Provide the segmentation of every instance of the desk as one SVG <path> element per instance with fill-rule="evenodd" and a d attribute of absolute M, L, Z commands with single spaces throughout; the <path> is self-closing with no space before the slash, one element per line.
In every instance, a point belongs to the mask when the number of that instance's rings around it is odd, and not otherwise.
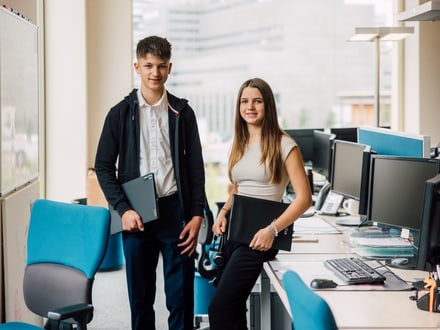
<path fill-rule="evenodd" d="M 327 301 L 334 314 L 339 329 L 440 329 L 440 313 L 431 313 L 420 310 L 416 307 L 416 302 L 409 299 L 415 293 L 411 291 L 351 291 L 329 290 L 318 290 L 317 293 Z M 298 261 L 316 261 L 334 257 L 344 257 L 352 255 L 348 242 L 348 232 L 353 229 L 337 227 L 344 232 L 339 235 L 320 235 L 318 243 L 295 243 L 291 253 L 280 252 L 275 260 L 265 263 L 261 278 L 261 315 L 262 329 L 271 329 L 270 310 L 270 294 L 271 285 L 280 298 L 286 310 L 290 314 L 289 304 L 281 280 L 283 271 L 289 268 L 296 271 L 301 276 L 305 273 L 295 267 Z M 410 282 L 423 279 L 427 274 L 426 272 L 413 270 L 392 269 L 394 273 L 403 279 Z M 334 220 L 326 216 L 327 221 L 331 222 Z"/>

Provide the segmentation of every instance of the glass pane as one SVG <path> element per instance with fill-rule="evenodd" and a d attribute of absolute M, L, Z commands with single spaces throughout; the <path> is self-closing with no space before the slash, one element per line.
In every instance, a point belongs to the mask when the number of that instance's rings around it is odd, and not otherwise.
<path fill-rule="evenodd" d="M 167 82 L 167 89 L 178 96 L 187 98 L 197 114 L 203 143 L 208 176 L 212 173 L 216 179 L 207 186 L 208 193 L 215 201 L 224 198 L 228 181 L 226 171 L 227 153 L 232 135 L 236 93 L 242 82 L 251 77 L 261 77 L 271 85 L 276 96 L 281 126 L 286 129 L 293 128 L 375 125 L 374 109 L 376 52 L 374 42 L 346 42 L 354 33 L 355 27 L 392 26 L 392 0 L 326 0 L 304 1 L 280 0 L 189 0 L 159 1 L 133 0 L 134 30 L 134 49 L 139 39 L 154 34 L 165 36 L 173 45 L 173 70 Z M 391 110 L 392 72 L 391 60 L 392 42 L 382 42 L 380 47 L 381 73 L 381 125 L 389 126 Z M 135 74 L 134 86 L 139 86 L 138 78 Z"/>

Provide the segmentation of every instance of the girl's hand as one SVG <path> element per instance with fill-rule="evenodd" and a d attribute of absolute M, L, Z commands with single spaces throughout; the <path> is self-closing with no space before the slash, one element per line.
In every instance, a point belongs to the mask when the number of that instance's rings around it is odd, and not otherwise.
<path fill-rule="evenodd" d="M 266 251 L 270 249 L 272 247 L 274 239 L 274 235 L 271 230 L 267 227 L 260 229 L 254 236 L 249 246 L 251 249 L 259 251 Z"/>
<path fill-rule="evenodd" d="M 212 227 L 212 229 L 213 233 L 217 236 L 219 236 L 223 235 L 226 231 L 227 222 L 227 218 L 221 213 L 220 213 L 217 218 Z"/>

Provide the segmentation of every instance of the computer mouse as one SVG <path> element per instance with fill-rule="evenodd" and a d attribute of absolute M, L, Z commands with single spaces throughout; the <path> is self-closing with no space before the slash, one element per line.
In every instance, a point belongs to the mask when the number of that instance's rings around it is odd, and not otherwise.
<path fill-rule="evenodd" d="M 316 278 L 318 279 L 313 279 L 310 284 L 311 288 L 318 289 L 334 288 L 337 287 L 338 284 L 332 280 L 328 279 L 322 279 Z"/>
<path fill-rule="evenodd" d="M 402 266 L 408 264 L 409 260 L 406 258 L 393 258 L 390 263 L 393 266 Z"/>

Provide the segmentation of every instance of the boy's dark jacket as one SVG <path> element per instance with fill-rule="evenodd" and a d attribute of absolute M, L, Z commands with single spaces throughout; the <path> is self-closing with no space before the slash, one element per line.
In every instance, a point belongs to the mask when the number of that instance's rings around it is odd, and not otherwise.
<path fill-rule="evenodd" d="M 95 169 L 99 183 L 107 200 L 121 215 L 130 208 L 129 204 L 121 188 L 120 184 L 140 176 L 139 163 L 140 145 L 139 111 L 136 88 L 120 102 L 110 109 L 106 117 L 98 145 L 95 163 Z M 201 146 L 195 114 L 185 99 L 178 98 L 167 91 L 167 95 L 169 104 L 168 111 L 171 153 L 179 197 L 184 210 L 185 221 L 189 221 L 192 216 L 202 216 L 205 203 L 205 195 L 204 186 L 205 182 L 204 167 Z"/>

